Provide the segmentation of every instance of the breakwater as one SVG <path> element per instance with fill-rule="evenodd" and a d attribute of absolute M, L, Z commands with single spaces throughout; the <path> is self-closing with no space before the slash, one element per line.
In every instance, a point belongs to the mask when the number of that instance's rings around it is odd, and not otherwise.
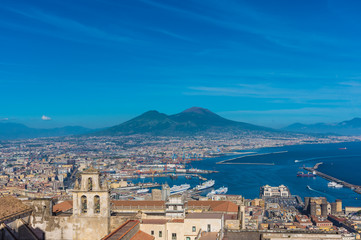
<path fill-rule="evenodd" d="M 233 161 L 248 157 L 261 156 L 276 154 L 286 153 L 289 151 L 279 151 L 277 152 L 263 153 L 247 155 L 244 156 L 240 156 L 225 160 L 217 162 L 215 163 L 218 164 L 238 164 L 255 165 L 276 165 L 273 163 L 269 163 L 265 162 L 265 163 L 260 162 L 252 163 L 251 162 L 245 163 L 231 162 Z"/>
<path fill-rule="evenodd" d="M 321 161 L 321 163 L 317 163 L 314 167 L 302 167 L 306 170 L 310 172 L 315 172 L 316 174 L 317 175 L 329 181 L 335 182 L 353 190 L 355 192 L 359 194 L 361 194 L 361 186 L 353 184 L 347 182 L 334 177 L 321 172 L 317 170 L 319 165 L 323 164 L 322 163 Z"/>

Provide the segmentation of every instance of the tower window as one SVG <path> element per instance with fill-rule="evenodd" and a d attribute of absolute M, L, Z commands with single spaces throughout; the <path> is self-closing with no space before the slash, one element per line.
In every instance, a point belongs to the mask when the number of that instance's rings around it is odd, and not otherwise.
<path fill-rule="evenodd" d="M 88 180 L 88 191 L 92 191 L 93 187 L 93 183 L 92 178 L 89 177 Z"/>
<path fill-rule="evenodd" d="M 81 211 L 82 213 L 86 213 L 87 211 L 87 197 L 83 195 L 81 198 Z"/>
<path fill-rule="evenodd" d="M 100 213 L 100 198 L 97 194 L 95 197 L 94 195 L 94 213 Z"/>
<path fill-rule="evenodd" d="M 159 231 L 159 237 L 162 237 L 162 231 Z"/>

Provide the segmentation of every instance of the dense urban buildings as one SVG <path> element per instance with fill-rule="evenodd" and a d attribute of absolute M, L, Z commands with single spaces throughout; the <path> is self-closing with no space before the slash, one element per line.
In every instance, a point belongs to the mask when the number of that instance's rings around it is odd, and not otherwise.
<path fill-rule="evenodd" d="M 1 173 L 1 236 L 6 239 L 21 239 L 25 236 L 29 239 L 166 239 L 294 239 L 357 239 L 359 235 L 360 219 L 359 208 L 343 207 L 341 199 L 329 203 L 325 197 L 301 197 L 292 195 L 292 190 L 285 185 L 275 186 L 260 186 L 260 198 L 246 199 L 241 195 L 228 195 L 226 188 L 214 190 L 205 195 L 198 191 L 202 186 L 191 188 L 186 184 L 177 188 L 156 182 L 157 177 L 170 177 L 185 176 L 202 178 L 214 170 L 192 168 L 188 163 L 195 161 L 207 161 L 207 158 L 221 155 L 230 152 L 252 148 L 252 144 L 258 147 L 265 147 L 292 144 L 301 144 L 305 141 L 318 141 L 319 143 L 343 141 L 343 137 L 331 139 L 283 139 L 269 141 L 265 138 L 242 139 L 242 138 L 210 140 L 202 137 L 183 139 L 159 137 L 147 137 L 142 140 L 136 136 L 129 137 L 55 138 L 3 141 L 0 148 L 2 161 Z M 142 183 L 139 179 L 150 177 L 156 180 L 152 183 Z M 138 184 L 131 183 L 138 178 Z"/>

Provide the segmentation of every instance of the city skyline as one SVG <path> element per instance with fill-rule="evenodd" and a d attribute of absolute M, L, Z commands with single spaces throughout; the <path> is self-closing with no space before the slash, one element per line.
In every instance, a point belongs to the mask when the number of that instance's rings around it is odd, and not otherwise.
<path fill-rule="evenodd" d="M 92 128 L 107 127 L 121 123 L 149 110 L 155 110 L 168 114 L 173 114 L 193 106 L 205 107 L 226 118 L 271 127 L 282 127 L 292 123 L 337 122 L 361 116 L 360 99 L 361 88 L 360 27 L 358 23 L 361 4 L 355 0 L 345 4 L 340 1 L 280 1 L 276 4 L 265 1 L 229 1 L 225 2 L 211 1 L 204 2 L 188 1 L 179 2 L 147 0 L 118 2 L 117 1 L 95 1 L 21 2 L 4 1 L 0 9 L 0 42 L 3 47 L 0 62 L 1 103 L 0 122 L 20 122 L 32 127 L 48 128 L 69 125 L 79 125 Z"/>

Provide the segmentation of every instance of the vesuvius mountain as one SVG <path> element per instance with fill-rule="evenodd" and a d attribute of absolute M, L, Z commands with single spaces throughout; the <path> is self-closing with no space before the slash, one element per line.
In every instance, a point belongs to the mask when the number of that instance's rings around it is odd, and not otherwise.
<path fill-rule="evenodd" d="M 230 132 L 234 133 L 257 132 L 276 132 L 276 130 L 241 122 L 238 122 L 226 119 L 206 109 L 197 107 L 193 107 L 180 113 L 172 115 L 167 115 L 154 110 L 146 112 L 141 115 L 121 124 L 93 133 L 98 136 L 107 135 L 120 135 L 143 134 L 157 135 L 178 136 L 214 133 L 225 133 Z"/>

